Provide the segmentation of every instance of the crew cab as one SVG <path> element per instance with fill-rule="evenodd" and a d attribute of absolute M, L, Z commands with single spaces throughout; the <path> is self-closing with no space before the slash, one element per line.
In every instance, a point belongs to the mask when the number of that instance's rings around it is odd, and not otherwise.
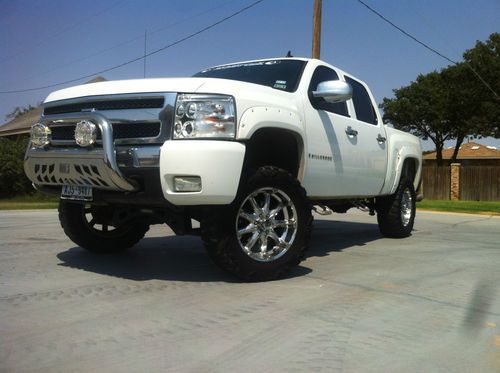
<path fill-rule="evenodd" d="M 44 102 L 41 120 L 32 126 L 30 144 L 25 155 L 25 171 L 37 190 L 60 196 L 59 218 L 66 235 L 81 247 L 97 253 L 117 252 L 132 246 L 144 236 L 151 224 L 167 224 L 177 234 L 200 234 L 210 257 L 223 269 L 244 280 L 263 281 L 281 277 L 304 258 L 312 223 L 312 209 L 320 214 L 343 213 L 355 206 L 376 216 L 381 233 L 388 237 L 402 238 L 410 235 L 414 224 L 416 192 L 420 182 L 422 154 L 419 140 L 414 136 L 384 125 L 375 101 L 367 85 L 356 77 L 320 60 L 300 58 L 277 58 L 228 64 L 206 69 L 188 78 L 142 79 L 94 83 L 63 89 L 50 94 Z"/>

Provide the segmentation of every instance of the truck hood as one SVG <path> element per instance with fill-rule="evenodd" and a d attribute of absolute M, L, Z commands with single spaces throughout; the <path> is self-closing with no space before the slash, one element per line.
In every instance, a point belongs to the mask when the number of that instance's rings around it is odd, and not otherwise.
<path fill-rule="evenodd" d="M 262 106 L 267 108 L 272 102 L 272 107 L 285 109 L 298 113 L 298 95 L 256 84 L 224 79 L 206 78 L 158 78 L 156 79 L 140 79 L 102 82 L 85 84 L 68 88 L 53 92 L 45 99 L 44 103 L 93 96 L 125 94 L 158 93 L 172 92 L 177 93 L 204 93 L 230 95 L 235 97 L 239 115 L 243 114 L 249 108 Z"/>
<path fill-rule="evenodd" d="M 45 99 L 45 103 L 62 100 L 91 96 L 106 95 L 144 93 L 173 92 L 196 92 L 198 88 L 204 84 L 206 79 L 200 78 L 159 78 L 155 79 L 139 79 L 110 81 L 85 84 L 67 88 L 53 92 Z"/>
<path fill-rule="evenodd" d="M 56 101 L 83 97 L 103 95 L 153 93 L 179 92 L 186 93 L 209 93 L 239 96 L 244 92 L 257 96 L 269 94 L 276 98 L 276 96 L 289 97 L 290 93 L 255 84 L 231 80 L 208 78 L 158 78 L 154 79 L 141 79 L 110 81 L 85 84 L 67 88 L 53 92 L 45 99 L 45 103 Z"/>

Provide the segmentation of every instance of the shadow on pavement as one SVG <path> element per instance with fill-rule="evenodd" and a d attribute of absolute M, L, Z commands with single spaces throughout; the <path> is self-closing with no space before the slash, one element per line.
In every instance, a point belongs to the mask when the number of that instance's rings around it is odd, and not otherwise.
<path fill-rule="evenodd" d="M 328 255 L 332 252 L 340 252 L 346 249 L 352 249 L 357 246 L 363 246 L 373 241 L 383 238 L 376 223 L 370 224 L 371 223 L 348 222 L 342 221 L 316 220 L 313 225 L 313 229 L 309 249 L 305 257 L 311 257 L 315 256 L 319 257 Z"/>
<path fill-rule="evenodd" d="M 133 248 L 125 252 L 113 255 L 101 255 L 91 253 L 79 247 L 75 247 L 57 254 L 57 258 L 63 262 L 59 265 L 101 274 L 138 281 L 143 281 L 155 279 L 160 280 L 200 282 L 238 282 L 235 278 L 219 269 L 207 256 L 200 238 L 192 236 L 145 237 Z M 376 225 L 361 223 L 329 221 L 314 221 L 311 242 L 307 257 L 324 256 L 347 249 L 363 245 L 371 241 L 381 238 Z M 287 278 L 300 277 L 312 272 L 310 268 L 299 266 L 291 271 Z"/>

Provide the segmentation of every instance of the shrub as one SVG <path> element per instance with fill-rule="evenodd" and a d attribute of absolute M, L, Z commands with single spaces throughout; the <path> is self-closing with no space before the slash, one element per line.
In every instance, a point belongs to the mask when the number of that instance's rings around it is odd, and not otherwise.
<path fill-rule="evenodd" d="M 24 137 L 19 137 L 15 139 L 0 138 L 0 198 L 5 198 L 20 195 L 30 194 L 34 192 L 34 190 L 29 180 L 24 173 L 23 164 L 24 155 L 28 142 L 28 138 Z"/>

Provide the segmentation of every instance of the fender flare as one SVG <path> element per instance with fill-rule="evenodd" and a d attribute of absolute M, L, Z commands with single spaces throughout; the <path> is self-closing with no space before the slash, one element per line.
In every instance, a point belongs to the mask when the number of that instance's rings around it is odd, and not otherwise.
<path fill-rule="evenodd" d="M 238 128 L 238 140 L 243 140 L 250 139 L 255 132 L 263 128 L 278 128 L 290 131 L 296 133 L 302 140 L 305 146 L 306 143 L 304 127 L 302 118 L 295 112 L 281 108 L 265 107 L 253 107 L 246 110 L 241 116 Z"/>
<path fill-rule="evenodd" d="M 395 174 L 396 172 L 396 176 L 391 187 L 390 194 L 394 194 L 400 182 L 402 175 L 403 167 L 406 161 L 411 159 L 415 161 L 415 176 L 413 182 L 416 191 L 420 183 L 422 163 L 421 159 L 421 155 L 412 147 L 407 146 L 403 146 L 396 151 L 397 160 Z"/>

